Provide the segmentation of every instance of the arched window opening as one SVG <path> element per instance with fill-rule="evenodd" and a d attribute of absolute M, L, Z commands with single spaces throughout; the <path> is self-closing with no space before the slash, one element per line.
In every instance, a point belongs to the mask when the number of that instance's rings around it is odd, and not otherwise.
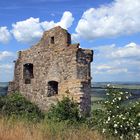
<path fill-rule="evenodd" d="M 48 97 L 53 96 L 57 94 L 58 94 L 58 82 L 54 81 L 49 81 L 48 84 L 48 91 L 47 95 Z"/>
<path fill-rule="evenodd" d="M 25 84 L 30 84 L 31 83 L 31 79 L 34 77 L 33 72 L 33 64 L 29 63 L 28 63 L 24 65 L 23 68 L 23 77 L 25 81 Z"/>

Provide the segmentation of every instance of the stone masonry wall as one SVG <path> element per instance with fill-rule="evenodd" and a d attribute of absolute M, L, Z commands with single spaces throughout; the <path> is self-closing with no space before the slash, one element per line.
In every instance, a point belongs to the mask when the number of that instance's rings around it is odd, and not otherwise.
<path fill-rule="evenodd" d="M 58 26 L 48 31 L 44 32 L 43 36 L 39 43 L 35 45 L 29 49 L 24 51 L 20 51 L 18 58 L 15 64 L 14 80 L 11 82 L 9 84 L 8 92 L 11 93 L 18 91 L 22 94 L 27 98 L 38 105 L 42 110 L 48 110 L 51 104 L 55 103 L 63 98 L 63 96 L 68 96 L 78 102 L 82 113 L 85 114 L 89 113 L 90 109 L 90 104 L 91 100 L 90 95 L 91 77 L 90 72 L 90 64 L 93 58 L 93 51 L 91 50 L 83 49 L 79 48 L 79 44 L 71 44 L 71 37 L 69 33 L 65 30 Z M 52 89 L 56 90 L 56 94 L 51 96 L 48 94 L 49 90 L 54 90 Z M 32 72 L 32 77 L 31 75 Z"/>

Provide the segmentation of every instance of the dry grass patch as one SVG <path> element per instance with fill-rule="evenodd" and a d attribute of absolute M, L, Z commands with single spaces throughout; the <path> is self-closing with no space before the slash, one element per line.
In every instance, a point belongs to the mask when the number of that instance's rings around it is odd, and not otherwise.
<path fill-rule="evenodd" d="M 62 124 L 57 125 L 57 124 L 54 125 L 53 123 L 52 125 L 42 122 L 43 123 L 33 124 L 28 124 L 27 122 L 16 120 L 17 121 L 12 120 L 0 119 L 0 140 L 105 140 L 105 137 L 104 137 L 97 132 L 95 131 L 89 130 L 88 128 L 82 127 L 78 129 L 74 128 L 69 128 Z"/>

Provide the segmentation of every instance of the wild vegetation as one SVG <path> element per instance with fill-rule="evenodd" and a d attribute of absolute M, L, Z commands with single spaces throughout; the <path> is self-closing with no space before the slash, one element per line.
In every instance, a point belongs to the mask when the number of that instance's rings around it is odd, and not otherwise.
<path fill-rule="evenodd" d="M 21 118 L 29 121 L 33 121 L 35 122 L 40 120 L 44 118 L 44 114 L 41 111 L 36 105 L 25 99 L 26 98 L 22 96 L 22 95 L 18 93 L 13 93 L 15 94 L 12 94 L 8 96 L 0 96 L 0 112 L 1 116 L 13 118 Z"/>
<path fill-rule="evenodd" d="M 42 122 L 34 124 L 33 123 L 29 123 L 19 120 L 15 120 L 15 121 L 7 119 L 1 118 L 0 121 L 0 140 L 111 140 L 111 138 L 107 139 L 102 135 L 100 135 L 100 133 L 96 131 L 93 131 L 88 128 L 84 126 L 82 126 L 78 128 L 72 127 L 72 125 L 70 126 L 64 122 L 54 123 L 55 122 L 50 122 L 43 120 Z"/>
<path fill-rule="evenodd" d="M 98 102 L 98 103 L 102 105 L 103 108 L 101 109 L 97 109 L 92 112 L 92 116 L 89 121 L 89 126 L 90 124 L 91 128 L 100 130 L 101 132 L 106 134 L 110 134 L 120 139 L 133 140 L 139 140 L 140 138 L 140 101 L 138 101 L 132 102 L 128 101 L 131 96 L 132 95 L 127 92 L 123 92 L 116 89 L 110 88 L 108 88 L 106 95 L 107 96 L 105 100 L 102 100 Z"/>
<path fill-rule="evenodd" d="M 101 140 L 105 139 L 105 136 L 101 135 L 98 131 L 94 131 L 90 130 L 86 124 L 81 122 L 80 121 L 78 106 L 75 102 L 70 100 L 69 98 L 65 98 L 55 106 L 53 106 L 47 114 L 44 113 L 39 110 L 38 107 L 33 104 L 32 104 L 19 94 L 17 93 L 9 96 L 1 97 L 0 100 L 0 114 L 1 112 L 0 121 L 0 140 L 54 140 L 79 140 L 77 139 L 83 140 L 88 139 L 97 140 Z"/>
<path fill-rule="evenodd" d="M 86 118 L 81 117 L 77 104 L 72 100 L 66 97 L 56 105 L 51 108 L 48 113 L 41 112 L 37 106 L 33 104 L 28 101 L 18 93 L 10 95 L 11 96 L 0 97 L 0 140 L 20 140 L 24 139 L 29 140 L 33 139 L 36 140 L 47 140 L 47 139 L 51 140 L 55 139 L 60 140 L 79 140 L 77 139 L 84 140 L 117 140 L 121 139 L 128 140 L 139 140 L 140 138 L 139 133 L 140 135 L 140 111 L 139 113 L 140 107 L 140 101 L 136 101 L 132 103 L 128 101 L 130 94 L 126 92 L 122 92 L 112 88 L 108 88 L 105 100 L 97 102 L 102 105 L 102 109 L 97 109 L 92 112 L 90 117 Z"/>

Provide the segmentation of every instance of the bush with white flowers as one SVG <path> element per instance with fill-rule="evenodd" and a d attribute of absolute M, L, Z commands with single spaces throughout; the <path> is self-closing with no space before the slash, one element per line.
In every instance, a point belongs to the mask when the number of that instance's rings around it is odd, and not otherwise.
<path fill-rule="evenodd" d="M 107 91 L 107 96 L 105 100 L 100 102 L 103 106 L 103 109 L 101 110 L 97 110 L 93 111 L 92 115 L 92 119 L 89 122 L 89 126 L 95 129 L 98 129 L 102 131 L 102 133 L 107 134 L 111 134 L 121 139 L 132 140 L 140 140 L 140 100 L 132 103 L 129 101 L 128 101 L 130 96 L 132 96 L 127 92 L 123 92 L 109 87 Z"/>

